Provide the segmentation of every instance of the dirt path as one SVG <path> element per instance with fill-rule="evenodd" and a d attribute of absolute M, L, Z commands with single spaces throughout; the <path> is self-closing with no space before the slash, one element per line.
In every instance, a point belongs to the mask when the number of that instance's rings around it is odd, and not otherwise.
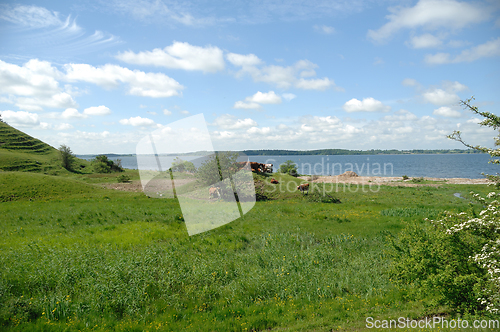
<path fill-rule="evenodd" d="M 104 188 L 118 190 L 123 191 L 138 192 L 142 192 L 143 188 L 140 180 L 135 180 L 137 181 L 133 181 L 126 183 L 103 183 L 99 185 Z M 150 191 L 159 190 L 163 190 L 168 189 L 170 182 L 160 181 L 156 188 L 155 183 L 151 183 Z M 184 185 L 194 181 L 194 179 L 177 179 L 176 182 L 176 187 Z M 167 185 L 165 188 L 165 183 Z"/>

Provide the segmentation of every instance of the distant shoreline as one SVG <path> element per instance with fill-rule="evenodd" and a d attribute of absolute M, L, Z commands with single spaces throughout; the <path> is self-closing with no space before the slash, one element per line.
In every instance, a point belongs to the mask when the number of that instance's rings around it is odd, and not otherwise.
<path fill-rule="evenodd" d="M 229 151 L 230 152 L 237 152 L 237 153 L 249 156 L 271 156 L 316 155 L 323 155 L 327 156 L 336 155 L 409 155 L 444 154 L 485 154 L 472 149 L 446 149 L 424 150 L 419 149 L 409 150 L 357 150 L 335 149 L 321 149 L 319 150 L 255 150 Z M 211 153 L 204 151 L 174 154 L 159 154 L 166 156 L 179 156 L 198 155 L 203 156 Z M 136 154 L 128 154 L 102 153 L 108 157 L 113 158 L 125 156 L 136 156 Z M 82 158 L 91 158 L 96 156 L 99 154 L 78 154 L 77 157 Z M 219 152 L 226 152 L 224 151 L 216 151 Z"/>

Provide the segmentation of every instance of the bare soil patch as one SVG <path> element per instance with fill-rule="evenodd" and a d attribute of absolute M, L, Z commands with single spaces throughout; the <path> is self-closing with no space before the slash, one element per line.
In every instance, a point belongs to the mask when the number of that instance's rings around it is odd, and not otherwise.
<path fill-rule="evenodd" d="M 133 181 L 125 183 L 107 183 L 99 184 L 104 188 L 118 190 L 123 191 L 138 192 L 142 192 L 143 188 L 140 180 L 135 180 L 137 181 Z M 157 181 L 158 185 L 156 182 L 149 184 L 149 190 L 154 192 L 154 189 L 161 190 L 165 190 L 171 187 L 171 181 Z M 177 179 L 175 183 L 176 183 L 176 187 L 184 185 L 196 180 L 194 179 Z"/>

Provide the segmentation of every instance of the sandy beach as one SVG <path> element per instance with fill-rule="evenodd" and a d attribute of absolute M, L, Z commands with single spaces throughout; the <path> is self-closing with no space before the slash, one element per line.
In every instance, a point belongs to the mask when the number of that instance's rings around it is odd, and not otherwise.
<path fill-rule="evenodd" d="M 353 172 L 347 172 L 343 174 L 335 176 L 314 176 L 312 181 L 311 176 L 303 176 L 299 178 L 312 183 L 343 183 L 367 185 L 371 184 L 395 186 L 405 186 L 409 187 L 428 186 L 439 186 L 443 184 L 491 184 L 492 182 L 485 178 L 479 179 L 457 178 L 440 178 L 426 177 L 422 178 L 428 183 L 422 183 L 415 182 L 410 178 L 404 181 L 402 177 L 390 177 L 368 176 L 359 176 Z M 436 182 L 434 183 L 429 183 L 430 182 Z"/>

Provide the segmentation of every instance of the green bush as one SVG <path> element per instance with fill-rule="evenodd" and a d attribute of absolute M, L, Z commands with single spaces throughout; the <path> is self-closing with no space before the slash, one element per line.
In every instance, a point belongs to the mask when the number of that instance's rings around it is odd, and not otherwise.
<path fill-rule="evenodd" d="M 106 155 L 98 155 L 91 161 L 92 167 L 95 173 L 103 173 L 122 172 L 124 171 L 120 164 L 122 163 L 119 159 L 116 163 L 108 158 Z"/>
<path fill-rule="evenodd" d="M 279 168 L 278 172 L 290 175 L 296 177 L 298 177 L 299 176 L 297 166 L 298 165 L 291 160 L 288 160 L 284 162 L 286 163 L 281 164 Z"/>
<path fill-rule="evenodd" d="M 130 177 L 129 175 L 123 174 L 117 177 L 117 182 L 122 183 L 129 182 L 131 178 Z"/>
<path fill-rule="evenodd" d="M 485 308 L 479 300 L 479 291 L 483 288 L 487 278 L 487 271 L 469 258 L 482 249 L 485 241 L 479 237 L 465 233 L 450 234 L 434 227 L 428 223 L 418 224 L 413 222 L 408 224 L 406 228 L 400 233 L 398 238 L 391 241 L 390 255 L 393 260 L 391 271 L 394 281 L 401 286 L 411 284 L 414 295 L 422 299 L 432 299 L 426 304 L 431 305 L 448 305 L 452 310 L 460 312 L 479 312 Z"/>
<path fill-rule="evenodd" d="M 304 196 L 311 202 L 324 203 L 341 203 L 340 199 L 334 197 L 329 194 L 323 193 L 317 191 L 311 192 Z"/>
<path fill-rule="evenodd" d="M 183 172 L 194 173 L 196 172 L 196 168 L 192 162 L 186 161 L 183 160 L 177 157 L 173 160 L 171 170 L 174 172 Z"/>

